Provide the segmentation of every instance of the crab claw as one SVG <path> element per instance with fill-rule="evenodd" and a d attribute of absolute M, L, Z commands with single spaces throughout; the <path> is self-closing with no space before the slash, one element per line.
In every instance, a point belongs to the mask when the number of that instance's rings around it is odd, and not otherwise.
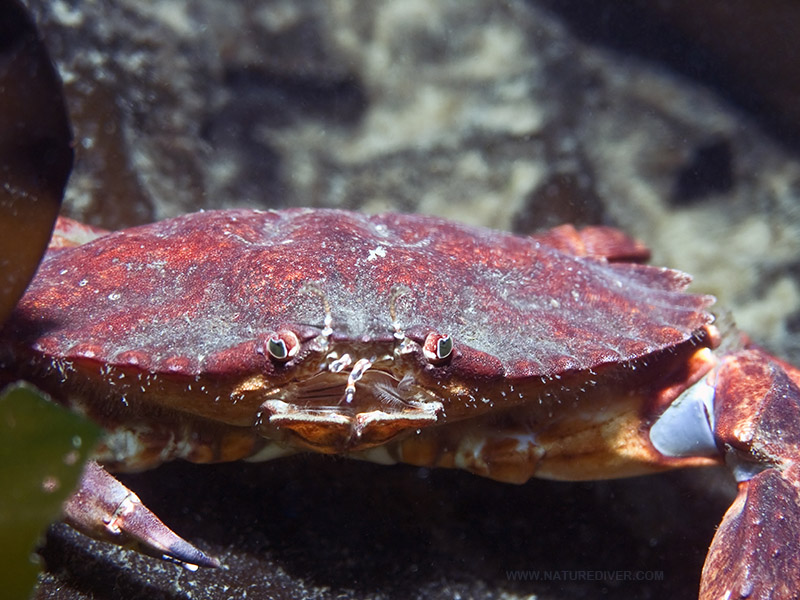
<path fill-rule="evenodd" d="M 93 538 L 132 548 L 145 554 L 178 562 L 191 569 L 198 567 L 219 567 L 220 563 L 216 558 L 210 557 L 174 533 L 148 509 L 141 502 L 138 497 L 92 460 L 86 466 L 77 490 L 64 506 L 65 521 L 79 531 Z"/>
<path fill-rule="evenodd" d="M 772 599 L 797 599 L 800 588 L 800 371 L 773 359 L 760 350 L 746 350 L 726 358 L 717 375 L 714 412 L 716 417 L 715 431 L 719 446 L 726 452 L 726 460 L 739 481 L 738 496 L 725 515 L 712 542 L 703 570 L 700 594 L 701 600 Z"/>

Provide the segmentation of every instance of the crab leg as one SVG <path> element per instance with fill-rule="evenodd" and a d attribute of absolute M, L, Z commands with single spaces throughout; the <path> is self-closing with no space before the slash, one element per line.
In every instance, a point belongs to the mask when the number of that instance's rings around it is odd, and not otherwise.
<path fill-rule="evenodd" d="M 739 482 L 738 496 L 725 515 L 712 542 L 703 570 L 700 594 L 701 600 L 736 599 L 797 599 L 800 588 L 800 370 L 774 359 L 762 351 L 752 348 L 725 358 L 717 374 L 714 399 L 715 431 L 717 442 Z"/>
<path fill-rule="evenodd" d="M 96 539 L 134 548 L 143 553 L 162 558 L 172 559 L 190 568 L 220 566 L 219 560 L 208 556 L 173 532 L 148 509 L 144 506 L 135 494 L 109 474 L 94 461 L 90 461 L 86 466 L 77 490 L 67 502 L 64 509 L 66 522 L 79 531 Z"/>

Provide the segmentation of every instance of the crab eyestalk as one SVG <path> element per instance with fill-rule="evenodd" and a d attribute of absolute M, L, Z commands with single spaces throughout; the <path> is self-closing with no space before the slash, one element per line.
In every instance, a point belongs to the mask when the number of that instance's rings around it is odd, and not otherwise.
<path fill-rule="evenodd" d="M 276 362 L 281 363 L 287 362 L 298 354 L 300 343 L 296 334 L 289 330 L 280 330 L 268 336 L 264 342 L 264 346 L 263 350 L 270 358 Z"/>
<path fill-rule="evenodd" d="M 423 354 L 428 361 L 433 365 L 440 366 L 446 363 L 452 354 L 453 350 L 453 341 L 450 335 L 431 332 L 426 337 L 422 348 Z"/>

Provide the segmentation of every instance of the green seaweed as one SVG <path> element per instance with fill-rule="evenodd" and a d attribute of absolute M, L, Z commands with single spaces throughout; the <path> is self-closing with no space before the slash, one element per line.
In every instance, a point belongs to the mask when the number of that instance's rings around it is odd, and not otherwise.
<path fill-rule="evenodd" d="M 3 583 L 5 597 L 12 599 L 29 597 L 40 568 L 35 548 L 47 525 L 59 517 L 62 504 L 76 484 L 85 461 L 101 434 L 101 429 L 77 415 L 50 401 L 40 392 L 30 385 L 16 384 L 5 389 L 0 395 L 0 540 L 0 579 Z"/>

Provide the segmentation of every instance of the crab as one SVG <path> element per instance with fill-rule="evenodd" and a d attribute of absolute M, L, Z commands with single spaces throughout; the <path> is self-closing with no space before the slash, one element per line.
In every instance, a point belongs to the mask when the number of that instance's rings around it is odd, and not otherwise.
<path fill-rule="evenodd" d="M 374 462 L 457 468 L 503 482 L 523 483 L 532 477 L 573 480 L 625 477 L 683 467 L 728 464 L 738 482 L 738 494 L 716 533 L 703 568 L 700 598 L 796 598 L 800 565 L 800 370 L 754 346 L 731 326 L 715 323 L 710 296 L 687 293 L 688 274 L 644 264 L 650 253 L 641 243 L 612 228 L 563 226 L 534 236 L 518 236 L 420 215 L 371 215 L 328 209 L 251 210 L 239 209 L 195 213 L 110 234 L 61 217 L 41 268 L 0 334 L 0 367 L 6 380 L 28 379 L 56 400 L 102 425 L 108 432 L 64 511 L 66 521 L 84 533 L 189 565 L 215 567 L 221 563 L 172 532 L 110 473 L 147 469 L 177 458 L 197 463 L 271 459 L 299 452 L 335 454 Z"/>

